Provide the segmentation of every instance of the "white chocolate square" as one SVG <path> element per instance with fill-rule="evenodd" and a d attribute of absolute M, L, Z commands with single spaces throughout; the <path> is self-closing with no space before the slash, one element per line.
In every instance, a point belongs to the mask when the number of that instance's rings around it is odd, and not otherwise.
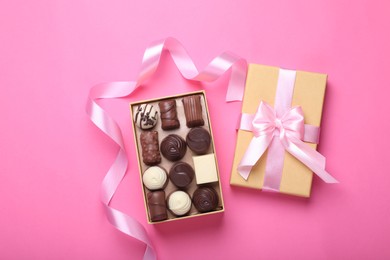
<path fill-rule="evenodd" d="M 193 159 L 195 171 L 196 181 L 198 185 L 200 184 L 216 182 L 218 181 L 218 177 L 216 163 L 214 152 L 210 154 L 199 156 L 193 156 Z"/>

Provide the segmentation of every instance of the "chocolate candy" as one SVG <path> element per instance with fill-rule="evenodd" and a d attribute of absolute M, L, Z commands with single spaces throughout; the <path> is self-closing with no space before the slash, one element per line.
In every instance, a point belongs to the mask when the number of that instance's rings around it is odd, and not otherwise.
<path fill-rule="evenodd" d="M 161 152 L 165 158 L 166 158 L 171 161 L 177 161 L 183 158 L 186 152 L 187 148 L 187 146 L 185 140 L 178 135 L 174 134 L 170 134 L 162 140 L 161 145 Z"/>
<path fill-rule="evenodd" d="M 176 162 L 172 167 L 169 172 L 169 178 L 174 185 L 180 188 L 184 188 L 188 186 L 192 181 L 194 177 L 195 174 L 193 169 L 188 163 L 182 162 Z"/>
<path fill-rule="evenodd" d="M 151 167 L 150 167 L 144 172 L 143 177 L 143 182 L 146 187 L 150 190 L 156 190 L 164 188 L 166 186 L 168 178 L 167 177 L 166 171 L 162 168 L 157 166 L 153 166 Z"/>
<path fill-rule="evenodd" d="M 186 123 L 187 127 L 191 127 L 190 128 L 198 126 L 202 126 L 204 125 L 204 121 L 202 115 L 202 110 L 201 99 L 200 95 L 193 95 L 191 96 L 187 96 L 182 99 L 183 104 L 185 113 Z"/>
<path fill-rule="evenodd" d="M 186 192 L 182 191 L 176 191 L 172 193 L 171 193 L 168 198 L 168 207 L 173 214 L 177 216 L 181 216 L 185 215 L 190 211 L 191 207 L 191 199 L 189 195 Z"/>
<path fill-rule="evenodd" d="M 217 208 L 219 200 L 218 194 L 217 193 L 213 188 L 209 187 L 200 187 L 194 192 L 193 197 L 193 203 L 196 209 L 201 213 L 211 211 Z"/>
<path fill-rule="evenodd" d="M 164 191 L 156 191 L 152 192 L 147 193 L 147 200 L 149 211 L 150 218 L 152 222 L 164 220 L 168 218 L 166 206 L 165 193 Z"/>
<path fill-rule="evenodd" d="M 143 131 L 145 132 L 141 132 L 140 138 L 142 151 L 143 162 L 147 165 L 151 166 L 159 164 L 161 161 L 161 157 L 159 149 L 158 136 L 158 132 L 156 131 Z"/>
<path fill-rule="evenodd" d="M 137 126 L 142 130 L 146 129 L 150 129 L 154 127 L 157 123 L 158 117 L 158 113 L 156 109 L 153 105 L 149 104 L 142 104 L 135 110 L 134 115 L 134 121 Z"/>
<path fill-rule="evenodd" d="M 173 98 L 172 100 L 167 100 L 159 102 L 160 113 L 161 121 L 161 126 L 163 130 L 171 130 L 176 129 L 180 127 L 180 123 L 178 119 L 176 106 L 176 102 Z"/>
<path fill-rule="evenodd" d="M 203 128 L 199 127 L 194 127 L 196 128 L 191 129 L 187 135 L 186 137 L 186 141 L 189 148 L 195 153 L 200 155 L 202 154 L 206 154 L 210 146 L 211 141 L 211 137 L 208 131 Z"/>

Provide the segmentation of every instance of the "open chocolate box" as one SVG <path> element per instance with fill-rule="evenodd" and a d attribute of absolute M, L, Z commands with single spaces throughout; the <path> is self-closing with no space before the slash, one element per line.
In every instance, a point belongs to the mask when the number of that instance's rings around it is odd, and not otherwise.
<path fill-rule="evenodd" d="M 223 199 L 212 131 L 205 93 L 204 90 L 173 96 L 136 102 L 130 104 L 137 155 L 148 223 L 152 224 L 224 212 Z"/>

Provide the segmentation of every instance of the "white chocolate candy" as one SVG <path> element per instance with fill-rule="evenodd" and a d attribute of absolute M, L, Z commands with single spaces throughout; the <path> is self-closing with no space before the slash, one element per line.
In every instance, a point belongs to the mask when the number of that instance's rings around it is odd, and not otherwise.
<path fill-rule="evenodd" d="M 172 213 L 178 216 L 181 216 L 186 214 L 190 211 L 191 207 L 191 199 L 189 195 L 185 192 L 183 191 L 175 191 L 169 196 L 168 201 L 168 206 Z"/>
<path fill-rule="evenodd" d="M 217 168 L 215 160 L 215 155 L 213 153 L 209 154 L 200 156 L 193 156 L 193 159 L 195 171 L 196 181 L 198 185 L 208 183 L 216 182 L 218 181 L 218 177 Z"/>
<path fill-rule="evenodd" d="M 162 189 L 165 185 L 167 181 L 167 175 L 165 170 L 160 167 L 156 166 L 151 166 L 153 167 L 150 167 L 144 172 L 143 177 L 143 182 L 146 187 L 150 190 L 155 190 Z"/>
<path fill-rule="evenodd" d="M 149 104 L 141 104 L 134 112 L 134 121 L 137 126 L 141 129 L 150 129 L 154 127 L 157 123 L 158 117 L 158 113 L 156 109 L 153 105 Z"/>

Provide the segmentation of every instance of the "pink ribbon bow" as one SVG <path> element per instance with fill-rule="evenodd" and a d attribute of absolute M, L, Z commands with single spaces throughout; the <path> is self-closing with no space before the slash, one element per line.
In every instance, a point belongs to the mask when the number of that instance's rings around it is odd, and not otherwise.
<path fill-rule="evenodd" d="M 325 171 L 325 157 L 304 143 L 305 127 L 303 113 L 301 107 L 294 107 L 289 109 L 280 117 L 277 116 L 275 110 L 265 102 L 261 102 L 254 117 L 243 113 L 240 129 L 252 131 L 254 135 L 238 167 L 238 171 L 243 178 L 247 181 L 252 168 L 268 148 L 274 138 L 278 138 L 283 148 L 299 160 L 309 168 L 323 180 L 327 183 L 339 183 L 329 173 Z"/>

